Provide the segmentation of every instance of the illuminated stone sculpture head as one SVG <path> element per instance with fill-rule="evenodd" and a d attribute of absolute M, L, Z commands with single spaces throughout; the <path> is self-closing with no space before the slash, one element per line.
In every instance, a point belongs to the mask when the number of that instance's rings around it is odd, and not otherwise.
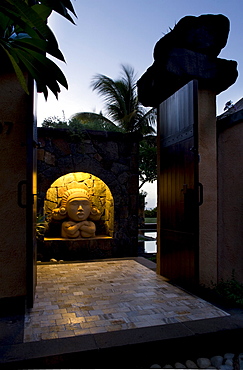
<path fill-rule="evenodd" d="M 61 236 L 64 238 L 78 238 L 82 237 L 87 238 L 95 236 L 96 227 L 93 221 L 97 220 L 101 217 L 101 213 L 97 208 L 92 206 L 91 198 L 88 191 L 82 188 L 74 188 L 66 191 L 63 196 L 61 202 L 60 207 L 53 210 L 52 213 L 52 218 L 56 220 L 61 220 L 68 219 L 62 223 Z"/>

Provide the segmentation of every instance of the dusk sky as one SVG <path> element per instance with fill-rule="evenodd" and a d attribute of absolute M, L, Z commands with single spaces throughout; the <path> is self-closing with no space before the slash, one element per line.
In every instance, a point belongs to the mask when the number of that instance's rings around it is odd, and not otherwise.
<path fill-rule="evenodd" d="M 38 93 L 37 118 L 40 126 L 43 119 L 52 116 L 62 117 L 64 113 L 67 120 L 73 114 L 79 112 L 105 112 L 103 101 L 90 87 L 91 78 L 97 73 L 106 75 L 114 79 L 119 77 L 121 69 L 121 64 L 127 64 L 133 67 L 139 78 L 153 62 L 153 49 L 156 42 L 173 27 L 183 17 L 187 15 L 216 14 L 224 14 L 230 19 L 230 31 L 227 44 L 218 57 L 238 61 L 239 76 L 235 84 L 226 91 L 220 94 L 217 99 L 217 114 L 222 113 L 226 102 L 231 99 L 235 103 L 243 96 L 242 92 L 243 78 L 241 72 L 243 65 L 242 41 L 243 35 L 243 0 L 237 0 L 100 0 L 71 0 L 78 17 L 75 26 L 65 19 L 56 14 L 52 15 L 49 24 L 58 39 L 59 46 L 65 57 L 67 64 L 57 62 L 68 80 L 69 89 L 61 88 L 58 101 L 50 91 L 47 103 L 42 95 Z M 155 206 L 153 201 L 151 207 Z"/>

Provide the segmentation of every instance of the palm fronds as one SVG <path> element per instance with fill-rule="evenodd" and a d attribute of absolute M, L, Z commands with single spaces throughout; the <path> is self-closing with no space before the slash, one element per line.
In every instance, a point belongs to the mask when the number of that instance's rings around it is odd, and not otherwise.
<path fill-rule="evenodd" d="M 48 54 L 52 55 L 61 61 L 65 61 L 63 56 L 59 48 L 55 36 L 47 24 L 47 19 L 54 10 L 73 23 L 74 22 L 68 11 L 76 15 L 70 0 L 7 0 L 1 0 L 0 7 L 0 55 L 2 60 L 7 60 L 8 65 L 12 66 L 23 89 L 28 93 L 28 88 L 23 74 L 27 71 L 36 80 L 38 92 L 43 92 L 46 100 L 48 96 L 48 87 L 57 98 L 60 91 L 60 84 L 68 89 L 68 85 L 64 75 L 58 66 L 45 55 Z"/>
<path fill-rule="evenodd" d="M 143 106 L 139 103 L 137 95 L 136 76 L 133 68 L 126 65 L 122 65 L 122 73 L 120 79 L 114 80 L 107 76 L 100 74 L 95 75 L 92 80 L 91 85 L 92 89 L 98 92 L 99 95 L 102 96 L 106 106 L 106 112 L 109 119 L 115 123 L 126 132 L 133 132 L 137 131 L 145 135 L 155 132 L 154 131 L 152 124 L 155 120 L 152 110 L 148 113 Z"/>

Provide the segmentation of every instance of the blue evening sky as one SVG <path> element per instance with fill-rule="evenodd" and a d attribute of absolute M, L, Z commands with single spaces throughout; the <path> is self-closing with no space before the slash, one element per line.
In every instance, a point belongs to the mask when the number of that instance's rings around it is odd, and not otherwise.
<path fill-rule="evenodd" d="M 50 91 L 47 103 L 42 94 L 38 94 L 38 107 L 37 111 L 38 125 L 42 123 L 43 119 L 52 116 L 63 117 L 63 110 L 67 119 L 74 113 L 85 111 L 105 112 L 103 101 L 90 87 L 90 83 L 93 76 L 98 73 L 106 75 L 114 79 L 119 77 L 121 69 L 121 64 L 129 64 L 134 68 L 139 78 L 153 62 L 153 49 L 156 42 L 185 15 L 198 15 L 210 13 L 215 14 L 224 14 L 229 18 L 231 26 L 227 45 L 221 52 L 219 56 L 226 59 L 237 60 L 239 76 L 235 84 L 226 91 L 220 94 L 217 99 L 217 110 L 218 114 L 222 113 L 226 102 L 230 99 L 235 103 L 243 96 L 242 92 L 243 78 L 241 72 L 243 65 L 243 55 L 242 51 L 243 41 L 243 0 L 237 0 L 106 0 L 71 0 L 78 17 L 75 26 L 65 19 L 55 14 L 51 16 L 50 25 L 58 40 L 60 48 L 66 58 L 66 64 L 57 62 L 68 80 L 69 89 L 62 88 L 58 101 Z M 151 207 L 155 206 L 151 202 Z"/>

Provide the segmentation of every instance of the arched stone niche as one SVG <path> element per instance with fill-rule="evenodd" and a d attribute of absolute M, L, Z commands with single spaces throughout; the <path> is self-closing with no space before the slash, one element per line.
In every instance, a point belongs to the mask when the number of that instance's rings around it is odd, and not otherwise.
<path fill-rule="evenodd" d="M 78 139 L 69 135 L 69 131 L 65 129 L 56 129 L 40 127 L 38 131 L 38 192 L 38 214 L 42 216 L 45 207 L 47 213 L 47 191 L 54 185 L 56 181 L 64 176 L 70 176 L 67 184 L 77 180 L 77 173 L 88 173 L 94 176 L 84 180 L 90 182 L 95 175 L 106 184 L 112 195 L 114 202 L 114 217 L 110 221 L 112 227 L 108 227 L 108 230 L 113 230 L 112 234 L 106 233 L 105 238 L 89 238 L 80 240 L 68 239 L 47 241 L 47 232 L 45 236 L 45 243 L 41 239 L 38 243 L 38 260 L 48 261 L 52 258 L 68 261 L 75 260 L 88 260 L 106 258 L 128 257 L 137 255 L 137 246 L 138 224 L 137 216 L 138 210 L 138 153 L 140 136 L 134 133 L 125 134 L 117 132 L 109 132 L 86 130 L 82 137 Z M 56 195 L 57 189 L 53 196 L 55 200 L 49 198 L 50 206 L 56 207 L 56 198 L 60 198 L 61 194 Z"/>
<path fill-rule="evenodd" d="M 87 189 L 87 190 L 91 197 L 92 205 L 98 209 L 101 214 L 101 216 L 99 220 L 95 222 L 96 226 L 96 238 L 113 237 L 114 225 L 114 202 L 113 197 L 109 188 L 101 179 L 89 173 L 83 172 L 78 172 L 74 173 L 69 173 L 60 177 L 54 181 L 46 193 L 46 197 L 44 203 L 44 211 L 45 217 L 48 223 L 48 227 L 46 233 L 46 240 L 61 238 L 60 230 L 61 222 L 52 222 L 52 211 L 60 205 L 64 193 L 68 190 L 81 187 Z"/>

